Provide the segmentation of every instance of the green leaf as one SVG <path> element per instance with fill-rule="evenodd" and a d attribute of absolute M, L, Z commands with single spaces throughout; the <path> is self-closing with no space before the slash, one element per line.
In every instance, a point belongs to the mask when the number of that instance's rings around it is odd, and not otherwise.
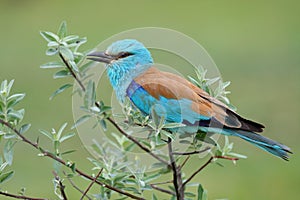
<path fill-rule="evenodd" d="M 0 159 L 0 174 L 1 174 L 3 170 L 7 167 L 8 163 L 6 162 L 3 163 L 2 157 L 0 157 L 1 161 Z"/>
<path fill-rule="evenodd" d="M 160 177 L 162 175 L 158 173 L 154 173 L 154 174 L 146 176 L 144 179 L 145 182 L 150 182 Z"/>
<path fill-rule="evenodd" d="M 240 154 L 232 152 L 228 152 L 230 153 L 227 153 L 227 155 L 238 158 L 245 159 L 247 158 L 247 156 Z"/>
<path fill-rule="evenodd" d="M 59 43 L 55 41 L 50 41 L 52 42 L 49 42 L 47 46 L 50 47 L 51 47 L 56 49 L 59 45 Z"/>
<path fill-rule="evenodd" d="M 86 92 L 84 98 L 84 104 L 86 108 L 90 108 L 89 107 L 94 105 L 95 103 L 95 84 L 94 82 L 90 80 L 88 83 L 86 90 Z"/>
<path fill-rule="evenodd" d="M 207 86 L 208 84 L 209 86 L 215 83 L 220 80 L 220 77 L 216 77 L 211 79 L 210 78 L 207 82 Z"/>
<path fill-rule="evenodd" d="M 70 138 L 74 136 L 76 134 L 72 132 L 73 133 L 69 133 L 61 137 L 59 141 L 61 143 Z"/>
<path fill-rule="evenodd" d="M 40 68 L 45 69 L 56 68 L 60 68 L 64 67 L 63 63 L 59 62 L 51 62 L 44 64 L 40 66 Z"/>
<path fill-rule="evenodd" d="M 55 140 L 53 143 L 56 156 L 57 155 L 59 155 L 59 148 L 60 144 L 59 141 Z"/>
<path fill-rule="evenodd" d="M 11 90 L 14 83 L 14 80 L 12 80 L 8 83 L 7 88 L 7 95 L 9 95 Z"/>
<path fill-rule="evenodd" d="M 168 138 L 172 138 L 170 139 L 175 140 L 176 136 L 176 135 L 174 132 L 173 134 L 163 130 L 161 130 L 160 133 L 168 137 Z"/>
<path fill-rule="evenodd" d="M 191 144 L 191 141 L 187 140 L 180 140 L 179 143 L 184 144 Z"/>
<path fill-rule="evenodd" d="M 69 71 L 67 70 L 62 70 L 60 71 L 59 71 L 53 75 L 54 80 L 55 79 L 59 78 L 63 78 L 67 77 L 71 75 Z"/>
<path fill-rule="evenodd" d="M 169 129 L 174 128 L 178 128 L 186 126 L 185 124 L 179 123 L 168 123 L 166 124 L 165 125 L 164 123 L 163 128 L 168 128 Z"/>
<path fill-rule="evenodd" d="M 89 119 L 91 118 L 91 115 L 85 115 L 81 117 L 80 117 L 71 128 L 72 129 L 76 128 L 77 127 L 88 120 Z"/>
<path fill-rule="evenodd" d="M 76 42 L 77 46 L 75 49 L 76 52 L 80 45 L 81 45 L 87 42 L 87 38 L 86 37 L 82 37 L 84 38 L 81 38 L 77 40 L 76 40 L 75 44 Z"/>
<path fill-rule="evenodd" d="M 105 121 L 106 120 L 100 120 L 99 122 L 104 131 L 108 130 L 107 129 L 107 125 Z"/>
<path fill-rule="evenodd" d="M 186 192 L 184 193 L 186 197 L 196 197 L 196 195 L 190 192 Z"/>
<path fill-rule="evenodd" d="M 129 191 L 130 191 L 137 194 L 140 194 L 139 190 L 133 187 L 126 187 L 122 189 Z"/>
<path fill-rule="evenodd" d="M 7 103 L 8 101 L 7 107 L 9 108 L 15 105 L 21 101 L 25 96 L 25 94 L 23 93 L 21 94 L 15 94 L 7 98 Z"/>
<path fill-rule="evenodd" d="M 14 174 L 14 171 L 10 171 L 2 174 L 0 174 L 0 184 L 5 182 L 12 178 Z"/>
<path fill-rule="evenodd" d="M 59 41 L 59 37 L 55 34 L 51 32 L 45 31 L 41 31 L 40 33 L 43 38 L 47 41 L 49 42 L 54 41 Z"/>
<path fill-rule="evenodd" d="M 73 52 L 68 48 L 64 46 L 60 46 L 59 51 L 65 59 L 69 61 L 71 60 L 73 61 L 74 59 Z"/>
<path fill-rule="evenodd" d="M 158 114 L 156 112 L 154 106 L 151 110 L 151 116 L 153 120 L 154 124 L 156 128 L 159 126 L 160 122 L 160 118 Z"/>
<path fill-rule="evenodd" d="M 152 200 L 158 200 L 158 199 L 154 193 L 152 193 Z"/>
<path fill-rule="evenodd" d="M 20 131 L 19 129 L 20 134 L 22 134 L 29 130 L 29 129 L 31 126 L 31 124 L 25 124 L 21 126 Z"/>
<path fill-rule="evenodd" d="M 77 150 L 71 150 L 61 153 L 61 155 L 71 154 L 72 153 L 76 151 Z"/>
<path fill-rule="evenodd" d="M 58 35 L 60 38 L 64 38 L 67 34 L 67 26 L 66 21 L 63 21 L 60 26 L 58 30 Z"/>
<path fill-rule="evenodd" d="M 57 133 L 57 137 L 56 135 L 58 141 L 60 139 L 62 134 L 68 123 L 64 123 L 60 128 L 58 132 Z"/>
<path fill-rule="evenodd" d="M 5 145 L 4 148 L 4 158 L 6 162 L 10 165 L 12 165 L 13 157 L 13 148 L 16 142 L 17 141 L 9 140 L 8 140 Z"/>
<path fill-rule="evenodd" d="M 232 83 L 229 81 L 225 81 L 227 82 L 223 82 L 222 85 L 222 89 L 224 89 L 230 85 Z"/>
<path fill-rule="evenodd" d="M 76 171 L 76 164 L 74 163 L 71 164 L 67 166 L 70 167 L 73 173 L 77 172 Z"/>
<path fill-rule="evenodd" d="M 70 35 L 65 37 L 64 37 L 62 41 L 67 43 L 70 44 L 76 42 L 76 40 L 80 37 L 76 35 Z"/>
<path fill-rule="evenodd" d="M 62 86 L 58 89 L 50 96 L 50 100 L 51 100 L 56 96 L 61 93 L 68 88 L 72 87 L 72 84 L 66 84 Z"/>
<path fill-rule="evenodd" d="M 48 48 L 46 51 L 46 55 L 50 56 L 55 55 L 58 53 L 58 49 L 56 48 Z"/>
<path fill-rule="evenodd" d="M 204 192 L 203 188 L 201 184 L 199 184 L 198 188 L 197 192 L 198 190 L 198 198 L 196 199 L 200 200 L 203 200 L 203 192 Z"/>
<path fill-rule="evenodd" d="M 52 141 L 54 141 L 54 135 L 45 130 L 41 129 L 38 131 L 43 134 L 43 135 L 47 137 Z"/>
<path fill-rule="evenodd" d="M 9 119 L 9 121 L 13 121 L 15 120 L 19 121 L 23 119 L 25 110 L 23 109 L 17 111 L 15 110 L 10 110 L 7 115 Z"/>
<path fill-rule="evenodd" d="M 79 72 L 79 70 L 75 62 L 72 60 L 73 61 L 69 61 L 69 63 L 71 67 L 74 71 Z"/>

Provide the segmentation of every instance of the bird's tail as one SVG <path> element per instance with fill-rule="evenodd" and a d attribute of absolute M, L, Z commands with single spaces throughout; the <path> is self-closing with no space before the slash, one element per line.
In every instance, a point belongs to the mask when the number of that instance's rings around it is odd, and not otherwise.
<path fill-rule="evenodd" d="M 234 131 L 232 135 L 235 136 L 237 136 L 249 142 L 270 153 L 283 159 L 288 161 L 289 157 L 288 153 L 292 153 L 290 148 L 276 141 L 272 140 L 268 138 L 253 132 L 238 130 L 239 131 Z"/>
<path fill-rule="evenodd" d="M 209 127 L 200 127 L 199 129 L 202 131 L 206 132 L 217 133 L 230 136 L 236 136 L 241 138 L 264 150 L 268 152 L 285 160 L 289 160 L 289 156 L 288 153 L 292 153 L 291 149 L 288 147 L 278 142 L 258 134 L 254 132 L 241 130 L 215 128 Z"/>

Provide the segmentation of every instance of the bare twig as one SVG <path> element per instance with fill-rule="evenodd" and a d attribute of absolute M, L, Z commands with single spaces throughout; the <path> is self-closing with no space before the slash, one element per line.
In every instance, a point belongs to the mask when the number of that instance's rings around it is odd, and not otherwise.
<path fill-rule="evenodd" d="M 67 179 L 69 181 L 73 188 L 74 188 L 82 194 L 85 192 L 79 188 L 73 181 L 69 176 L 68 178 L 68 174 L 67 176 L 66 172 L 63 171 L 63 172 Z M 90 200 L 92 200 L 91 196 L 90 198 L 87 194 L 84 196 Z"/>
<path fill-rule="evenodd" d="M 203 165 L 190 176 L 183 184 L 184 187 L 188 182 L 189 182 L 201 171 L 207 166 L 209 165 L 207 164 L 210 164 L 214 157 L 212 157 L 214 156 L 210 157 L 210 159 Z"/>
<path fill-rule="evenodd" d="M 31 197 L 20 195 L 13 194 L 1 191 L 0 190 L 0 195 L 7 196 L 5 197 L 10 197 L 16 199 L 31 200 L 47 200 L 49 199 L 43 198 L 37 198 Z"/>
<path fill-rule="evenodd" d="M 175 190 L 177 198 L 177 200 L 184 200 L 184 185 L 182 184 L 182 180 L 181 169 L 178 167 L 174 158 L 172 144 L 172 139 L 170 138 L 168 138 L 168 151 L 171 164 L 173 173 L 173 183 Z"/>
<path fill-rule="evenodd" d="M 1 119 L 0 118 L 0 123 L 14 131 L 22 140 L 24 142 L 30 145 L 36 149 L 40 150 L 40 151 L 44 157 L 45 156 L 57 161 L 58 162 L 65 166 L 70 167 L 68 163 L 63 160 L 50 152 L 47 151 L 40 147 L 39 146 L 37 143 L 34 143 L 28 139 L 23 135 L 15 128 L 9 123 L 4 121 Z M 109 189 L 123 195 L 133 198 L 133 199 L 144 200 L 144 198 L 139 197 L 124 191 L 109 185 L 103 183 L 97 180 L 94 182 L 101 186 Z M 94 179 L 92 176 L 88 175 L 82 171 L 77 168 L 75 168 L 75 172 L 84 177 L 92 181 L 94 181 Z"/>
<path fill-rule="evenodd" d="M 211 148 L 210 147 L 206 147 L 205 149 L 197 151 L 189 152 L 173 152 L 174 155 L 188 155 L 199 154 L 207 151 Z"/>
<path fill-rule="evenodd" d="M 211 156 L 207 162 L 205 163 L 197 170 L 183 183 L 183 187 L 184 186 L 189 182 L 199 173 L 210 164 L 213 160 L 213 159 L 217 158 L 229 160 L 233 161 L 237 161 L 239 159 L 237 158 L 225 156 Z"/>
<path fill-rule="evenodd" d="M 151 187 L 156 190 L 161 192 L 169 194 L 175 196 L 176 194 L 172 191 L 159 187 L 154 184 L 150 184 Z"/>
<path fill-rule="evenodd" d="M 221 156 L 214 156 L 214 158 L 218 158 L 232 161 L 236 161 L 240 159 L 235 157 Z"/>
<path fill-rule="evenodd" d="M 190 156 L 189 154 L 180 166 L 180 169 L 182 169 L 190 158 Z"/>
<path fill-rule="evenodd" d="M 63 198 L 63 200 L 67 200 L 68 199 L 67 197 L 64 188 L 65 190 L 65 186 L 63 184 L 61 179 L 55 171 L 52 172 L 54 176 L 56 181 L 57 181 L 59 189 L 60 189 L 60 192 Z"/>
<path fill-rule="evenodd" d="M 95 177 L 93 181 L 90 183 L 88 187 L 84 192 L 81 198 L 79 199 L 82 200 L 83 199 L 91 188 L 92 186 L 101 174 L 103 170 L 103 168 L 102 168 Z"/>
<path fill-rule="evenodd" d="M 155 183 L 152 183 L 152 185 L 162 185 L 174 182 L 171 180 L 167 181 Z"/>
<path fill-rule="evenodd" d="M 59 55 L 61 59 L 64 63 L 70 72 L 71 74 L 80 86 L 83 91 L 85 92 L 86 89 L 85 88 L 83 84 L 74 72 L 67 61 L 60 52 Z"/>

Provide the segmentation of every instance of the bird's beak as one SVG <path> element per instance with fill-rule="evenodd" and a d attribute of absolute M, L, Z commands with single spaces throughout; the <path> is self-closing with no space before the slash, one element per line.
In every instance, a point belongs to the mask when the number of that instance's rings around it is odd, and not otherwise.
<path fill-rule="evenodd" d="M 104 52 L 94 52 L 92 53 L 91 53 L 87 55 L 87 59 L 89 59 L 95 61 L 104 63 L 109 64 L 113 59 L 114 61 L 114 57 L 109 55 Z"/>

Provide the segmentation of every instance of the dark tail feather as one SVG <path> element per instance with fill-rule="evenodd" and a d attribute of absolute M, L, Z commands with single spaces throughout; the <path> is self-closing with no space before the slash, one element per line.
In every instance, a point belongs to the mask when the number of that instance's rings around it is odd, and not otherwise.
<path fill-rule="evenodd" d="M 266 151 L 287 161 L 288 161 L 289 157 L 288 153 L 292 153 L 290 148 L 280 143 L 263 136 L 255 133 L 253 132 L 251 132 L 239 130 L 240 131 L 235 131 L 235 136 L 237 136 L 257 146 Z"/>

